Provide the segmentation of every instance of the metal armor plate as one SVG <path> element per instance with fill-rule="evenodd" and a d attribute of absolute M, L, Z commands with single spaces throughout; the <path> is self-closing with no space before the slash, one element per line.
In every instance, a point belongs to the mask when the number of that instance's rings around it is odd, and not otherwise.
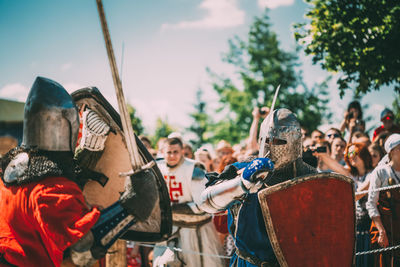
<path fill-rule="evenodd" d="M 107 100 L 103 96 L 97 88 L 93 87 L 89 87 L 75 91 L 72 96 L 79 110 L 84 105 L 94 111 L 110 126 L 111 130 L 104 144 L 104 149 L 94 166 L 93 171 L 102 173 L 109 178 L 108 182 L 103 186 L 98 182 L 90 180 L 86 183 L 83 189 L 83 193 L 88 203 L 92 205 L 96 205 L 105 208 L 116 202 L 120 198 L 120 193 L 124 191 L 124 179 L 119 176 L 120 173 L 125 173 L 132 170 L 128 152 L 124 140 L 125 137 L 122 128 L 120 116 Z M 172 219 L 169 194 L 163 176 L 155 163 L 151 169 L 157 181 L 157 187 L 153 190 L 158 190 L 159 196 L 158 205 L 155 206 L 149 218 L 143 222 L 139 222 L 132 226 L 122 238 L 128 240 L 136 241 L 157 242 L 165 240 L 171 235 L 172 229 Z M 136 141 L 140 155 L 145 163 L 155 160 L 135 134 Z"/>
<path fill-rule="evenodd" d="M 263 189 L 258 193 L 258 197 L 262 211 L 267 232 L 280 266 L 352 266 L 355 261 L 355 206 L 353 181 L 346 176 L 330 173 L 320 173 L 300 177 Z"/>

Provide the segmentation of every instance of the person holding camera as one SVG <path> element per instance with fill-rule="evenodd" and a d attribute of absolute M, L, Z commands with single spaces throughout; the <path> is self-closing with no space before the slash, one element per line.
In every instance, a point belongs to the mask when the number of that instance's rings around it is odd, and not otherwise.
<path fill-rule="evenodd" d="M 363 114 L 361 106 L 359 102 L 357 101 L 354 101 L 350 102 L 345 113 L 344 114 L 344 118 L 339 128 L 342 133 L 345 133 L 346 129 L 349 132 L 354 132 L 358 130 L 366 131 L 365 130 L 365 123 L 363 119 Z M 364 128 L 362 128 L 362 125 L 364 125 Z"/>
<path fill-rule="evenodd" d="M 330 169 L 336 172 L 350 177 L 354 180 L 356 191 L 363 191 L 368 189 L 369 185 L 369 178 L 370 174 L 373 170 L 372 163 L 372 159 L 367 147 L 363 144 L 359 143 L 351 143 L 347 145 L 345 152 L 345 161 L 347 165 L 347 168 L 341 165 L 330 157 L 327 153 L 321 153 L 315 152 L 314 155 L 319 157 Z M 356 248 L 356 252 L 368 251 L 370 246 L 369 247 L 370 240 L 369 229 L 371 225 L 371 220 L 366 209 L 367 195 L 365 194 L 356 196 L 356 222 L 357 232 L 356 241 L 357 239 Z M 372 260 L 369 255 L 363 255 L 356 258 L 356 266 L 370 266 Z"/>
<path fill-rule="evenodd" d="M 385 108 L 381 113 L 380 118 L 382 125 L 375 129 L 373 135 L 372 141 L 375 141 L 379 134 L 384 133 L 382 132 L 387 132 L 391 134 L 394 133 L 400 133 L 400 126 L 394 123 L 394 113 L 389 109 Z"/>

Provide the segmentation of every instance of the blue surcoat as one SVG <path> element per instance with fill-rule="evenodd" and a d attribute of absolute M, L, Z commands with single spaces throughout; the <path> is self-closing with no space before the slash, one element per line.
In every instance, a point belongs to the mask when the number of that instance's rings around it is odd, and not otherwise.
<path fill-rule="evenodd" d="M 267 234 L 263 217 L 257 195 L 257 193 L 253 193 L 248 195 L 246 199 L 242 204 L 238 212 L 237 224 L 235 227 L 231 227 L 234 222 L 231 211 L 228 211 L 228 228 L 230 231 L 235 228 L 235 233 L 231 233 L 235 240 L 235 245 L 240 252 L 254 256 L 262 261 L 273 262 L 277 261 Z M 237 259 L 238 265 L 236 266 L 243 267 L 256 266 L 241 258 L 234 254 L 231 260 L 231 266 Z"/>

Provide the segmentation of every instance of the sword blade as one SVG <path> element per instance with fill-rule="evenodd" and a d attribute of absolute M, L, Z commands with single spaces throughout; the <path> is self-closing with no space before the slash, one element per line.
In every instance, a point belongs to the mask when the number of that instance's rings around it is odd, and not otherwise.
<path fill-rule="evenodd" d="M 135 138 L 129 115 L 126 104 L 121 82 L 118 71 L 114 54 L 110 36 L 108 28 L 104 10 L 103 5 L 101 0 L 96 0 L 99 15 L 103 34 L 113 79 L 116 94 L 121 118 L 122 126 L 129 155 L 133 170 L 138 170 L 144 163 L 141 157 L 140 157 Z"/>
<path fill-rule="evenodd" d="M 267 127 L 267 123 L 270 125 L 272 125 L 273 119 L 273 114 L 277 97 L 280 89 L 280 83 L 276 89 L 274 96 L 269 113 L 269 120 L 264 120 L 260 127 L 261 128 L 261 132 L 263 131 L 267 131 L 263 129 L 266 127 Z M 261 140 L 261 142 L 259 152 L 259 157 L 262 157 L 266 156 L 264 152 L 265 148 L 265 144 L 266 138 L 265 138 Z M 271 145 L 272 140 L 271 135 L 269 139 L 270 145 Z"/>

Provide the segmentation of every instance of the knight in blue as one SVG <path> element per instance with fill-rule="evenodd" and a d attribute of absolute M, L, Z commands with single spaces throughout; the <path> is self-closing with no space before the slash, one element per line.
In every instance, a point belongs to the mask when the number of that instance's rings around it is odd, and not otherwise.
<path fill-rule="evenodd" d="M 259 157 L 248 162 L 237 163 L 230 165 L 218 176 L 209 175 L 209 184 L 202 194 L 202 199 L 200 205 L 202 209 L 210 213 L 214 213 L 228 209 L 228 228 L 235 240 L 236 251 L 231 259 L 230 266 L 244 267 L 253 266 L 279 266 L 278 262 L 269 239 L 266 229 L 260 204 L 257 195 L 259 191 L 267 187 L 304 175 L 316 173 L 314 168 L 303 162 L 302 157 L 302 147 L 300 125 L 296 117 L 290 110 L 282 108 L 272 112 L 262 123 L 259 136 L 260 148 Z"/>

